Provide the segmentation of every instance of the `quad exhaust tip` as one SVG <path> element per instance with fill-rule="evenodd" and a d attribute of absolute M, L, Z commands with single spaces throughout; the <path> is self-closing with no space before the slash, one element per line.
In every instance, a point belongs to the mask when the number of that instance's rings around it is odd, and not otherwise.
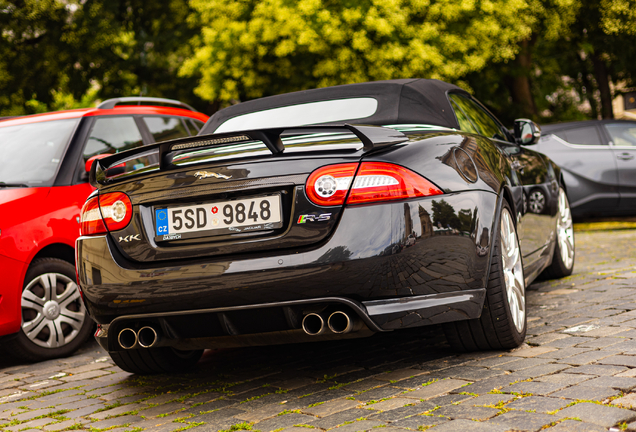
<path fill-rule="evenodd" d="M 333 333 L 340 334 L 348 333 L 353 330 L 354 326 L 354 320 L 350 315 L 345 312 L 341 311 L 336 311 L 331 314 L 328 319 L 328 327 Z"/>
<path fill-rule="evenodd" d="M 326 330 L 325 321 L 321 315 L 316 313 L 310 313 L 305 315 L 302 321 L 302 327 L 306 334 L 310 335 L 315 336 L 323 334 Z"/>
<path fill-rule="evenodd" d="M 150 348 L 157 344 L 159 337 L 157 331 L 153 328 L 149 326 L 145 326 L 140 329 L 137 334 L 138 340 L 139 345 L 143 348 Z"/>
<path fill-rule="evenodd" d="M 129 328 L 125 328 L 121 330 L 118 336 L 118 341 L 120 346 L 125 349 L 132 349 L 137 345 L 138 341 L 138 337 L 137 333 L 133 330 Z"/>

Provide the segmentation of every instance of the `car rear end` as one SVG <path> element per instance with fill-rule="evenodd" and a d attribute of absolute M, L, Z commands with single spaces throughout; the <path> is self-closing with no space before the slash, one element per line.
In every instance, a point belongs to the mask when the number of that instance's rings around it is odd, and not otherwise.
<path fill-rule="evenodd" d="M 387 149 L 407 146 L 418 139 L 384 127 L 300 128 L 291 131 L 267 130 L 212 135 L 167 142 L 103 159 L 93 166 L 91 181 L 98 189 L 84 206 L 77 248 L 78 279 L 89 312 L 99 324 L 97 339 L 109 352 L 166 345 L 181 349 L 262 344 L 364 336 L 376 332 L 479 315 L 483 301 L 484 273 L 488 258 L 475 247 L 475 234 L 468 232 L 441 241 L 432 237 L 435 199 L 443 198 L 452 206 L 474 208 L 497 197 L 491 193 L 445 194 L 437 184 L 404 165 L 381 156 Z M 443 267 L 448 260 L 460 263 L 448 280 L 426 290 L 423 278 L 435 279 L 420 268 L 422 262 Z M 427 315 L 417 318 L 405 312 L 427 308 Z M 430 237 L 427 243 L 417 244 L 416 238 Z M 438 226 L 438 231 L 450 234 L 451 228 Z M 470 229 L 476 233 L 480 228 L 478 221 Z"/>

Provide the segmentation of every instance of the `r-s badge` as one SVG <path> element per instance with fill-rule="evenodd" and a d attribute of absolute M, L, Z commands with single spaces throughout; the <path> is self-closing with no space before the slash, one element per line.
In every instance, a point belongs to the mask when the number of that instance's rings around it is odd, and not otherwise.
<path fill-rule="evenodd" d="M 331 216 L 331 213 L 327 213 L 323 214 L 317 214 L 319 215 L 314 214 L 300 215 L 299 218 L 297 222 L 299 224 L 310 222 L 319 222 L 326 221 L 330 220 Z"/>

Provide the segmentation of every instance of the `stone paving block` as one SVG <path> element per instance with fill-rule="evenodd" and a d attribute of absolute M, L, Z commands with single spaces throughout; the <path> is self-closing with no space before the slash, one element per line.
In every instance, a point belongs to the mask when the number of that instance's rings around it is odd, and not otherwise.
<path fill-rule="evenodd" d="M 569 337 L 562 338 L 549 342 L 543 345 L 559 348 L 564 348 L 576 346 L 580 344 L 584 344 L 584 343 L 593 341 L 596 339 L 591 337 L 571 336 L 567 336 Z"/>
<path fill-rule="evenodd" d="M 460 431 L 475 432 L 503 432 L 507 430 L 505 426 L 502 426 L 485 422 L 479 422 L 463 419 L 459 419 L 444 423 L 440 425 L 427 430 L 438 432 L 456 432 Z"/>
<path fill-rule="evenodd" d="M 475 407 L 463 404 L 459 405 L 448 405 L 432 412 L 436 415 L 441 415 L 453 419 L 458 419 L 463 418 L 463 419 L 483 421 L 493 417 L 500 412 L 497 408 L 481 407 Z"/>
<path fill-rule="evenodd" d="M 499 389 L 509 385 L 514 382 L 529 379 L 527 375 L 517 373 L 513 373 L 474 382 L 473 384 L 453 390 L 452 392 L 465 392 L 474 393 L 480 395 L 486 394 L 495 389 Z"/>
<path fill-rule="evenodd" d="M 513 395 L 507 394 L 486 394 L 469 400 L 463 401 L 462 404 L 473 406 L 496 405 L 500 403 L 500 402 L 507 403 L 515 398 Z"/>
<path fill-rule="evenodd" d="M 548 363 L 544 364 L 535 366 L 522 370 L 523 374 L 533 378 L 541 377 L 542 376 L 552 374 L 568 369 L 571 366 L 559 364 Z"/>
<path fill-rule="evenodd" d="M 49 432 L 56 432 L 61 431 L 76 425 L 80 425 L 86 423 L 87 421 L 83 419 L 72 419 L 57 423 L 51 424 L 44 427 L 43 430 Z"/>
<path fill-rule="evenodd" d="M 311 407 L 303 408 L 302 411 L 303 413 L 320 417 L 325 417 L 336 413 L 342 411 L 359 406 L 361 404 L 355 400 L 341 399 L 337 399 L 332 401 L 321 404 Z"/>
<path fill-rule="evenodd" d="M 24 428 L 28 427 L 31 428 L 39 428 L 43 426 L 47 425 L 56 421 L 55 419 L 47 417 L 39 419 L 28 421 L 30 422 L 23 423 L 20 425 Z"/>
<path fill-rule="evenodd" d="M 39 409 L 32 411 L 30 411 L 11 417 L 11 420 L 16 420 L 23 421 L 33 419 L 33 418 L 52 413 L 56 411 L 56 409 L 48 408 L 42 408 L 44 409 Z"/>
<path fill-rule="evenodd" d="M 441 377 L 437 376 L 434 377 L 427 374 L 423 374 L 425 375 L 420 375 L 413 378 L 405 379 L 392 384 L 393 387 L 398 387 L 406 389 L 415 389 L 420 387 L 424 384 L 426 384 L 433 381 L 437 381 L 441 379 Z M 346 388 L 350 388 L 347 385 Z"/>
<path fill-rule="evenodd" d="M 396 421 L 407 417 L 425 413 L 435 408 L 437 406 L 429 402 L 420 402 L 415 404 L 384 411 L 378 413 L 372 412 L 367 418 L 383 421 Z M 410 403 L 414 403 L 412 399 Z"/>
<path fill-rule="evenodd" d="M 405 391 L 404 389 L 391 386 L 386 386 L 367 391 L 362 393 L 356 394 L 354 396 L 357 400 L 366 402 L 373 400 L 378 400 L 394 396 L 399 394 Z"/>
<path fill-rule="evenodd" d="M 240 413 L 234 416 L 236 418 L 248 422 L 252 423 L 260 421 L 277 415 L 286 410 L 285 405 L 275 404 L 271 404 L 255 410 L 247 412 Z"/>
<path fill-rule="evenodd" d="M 472 362 L 467 365 L 469 366 L 486 367 L 488 368 L 501 365 L 512 362 L 517 360 L 517 358 L 508 356 L 501 355 L 501 356 L 487 358 Z"/>
<path fill-rule="evenodd" d="M 489 369 L 482 367 L 462 365 L 450 368 L 435 373 L 442 378 L 452 378 L 470 381 L 475 381 L 505 374 L 503 370 Z"/>
<path fill-rule="evenodd" d="M 525 394 L 542 395 L 546 395 L 562 389 L 568 386 L 565 384 L 552 383 L 531 381 L 529 382 L 519 382 L 507 387 L 504 387 L 500 390 L 505 393 L 518 393 Z"/>
<path fill-rule="evenodd" d="M 141 404 L 132 404 L 128 405 L 119 406 L 114 408 L 89 415 L 88 417 L 94 420 L 102 420 L 107 418 L 107 417 L 119 415 L 128 412 L 139 410 L 146 407 L 145 405 Z"/>
<path fill-rule="evenodd" d="M 615 375 L 622 372 L 627 370 L 627 368 L 622 366 L 602 365 L 587 365 L 576 367 L 564 370 L 563 373 L 576 374 L 594 375 L 601 376 L 608 376 Z"/>
<path fill-rule="evenodd" d="M 354 423 L 341 426 L 337 428 L 337 432 L 352 432 L 365 431 L 370 430 L 378 426 L 384 425 L 384 423 L 382 422 L 371 420 L 365 420 L 361 421 L 358 421 Z M 261 432 L 265 432 L 267 431 L 263 431 Z M 266 432 L 272 432 L 270 431 Z"/>
<path fill-rule="evenodd" d="M 548 346 L 559 347 L 556 345 L 546 345 L 552 342 L 554 342 L 558 340 L 570 338 L 570 336 L 564 334 L 558 333 L 548 333 L 537 336 L 533 337 L 526 337 L 526 342 L 532 345 L 544 346 Z"/>
<path fill-rule="evenodd" d="M 264 420 L 259 422 L 255 428 L 263 432 L 269 432 L 278 429 L 301 424 L 306 424 L 311 421 L 315 420 L 315 417 L 303 414 L 295 413 L 291 413 Z"/>
<path fill-rule="evenodd" d="M 608 430 L 606 428 L 590 423 L 573 420 L 564 420 L 554 426 L 547 429 L 547 431 L 552 432 L 605 432 Z"/>
<path fill-rule="evenodd" d="M 497 425 L 518 431 L 538 431 L 543 427 L 550 424 L 557 419 L 553 416 L 545 414 L 518 411 L 511 411 L 486 421 L 491 425 Z"/>
<path fill-rule="evenodd" d="M 143 420 L 141 417 L 134 415 L 127 415 L 103 420 L 87 424 L 89 426 L 92 428 L 101 429 L 109 428 L 113 426 L 118 426 L 126 424 L 133 424 Z"/>
<path fill-rule="evenodd" d="M 636 378 L 623 377 L 607 376 L 596 378 L 580 383 L 581 386 L 600 387 L 609 387 L 621 390 L 625 392 L 636 388 Z"/>
<path fill-rule="evenodd" d="M 371 410 L 378 411 L 385 411 L 394 409 L 402 407 L 408 404 L 413 404 L 414 400 L 409 398 L 395 397 L 377 403 L 371 404 L 366 405 L 366 408 Z"/>
<path fill-rule="evenodd" d="M 206 412 L 223 408 L 236 404 L 234 402 L 222 399 L 218 400 L 212 401 L 204 404 L 190 407 L 181 412 L 184 415 L 193 414 L 198 415 L 202 412 Z"/>
<path fill-rule="evenodd" d="M 59 378 L 61 381 L 70 382 L 75 382 L 88 379 L 99 377 L 105 375 L 110 375 L 110 372 L 105 371 L 101 370 L 95 370 L 72 375 L 70 375 Z"/>
<path fill-rule="evenodd" d="M 350 421 L 354 421 L 359 418 L 368 417 L 372 416 L 374 413 L 365 409 L 353 408 L 312 421 L 306 424 L 308 424 L 317 428 L 325 429 L 329 429 Z"/>
<path fill-rule="evenodd" d="M 577 366 L 598 362 L 604 358 L 612 356 L 614 353 L 604 351 L 594 350 L 557 360 L 555 361 L 558 363 L 567 364 Z"/>
<path fill-rule="evenodd" d="M 78 374 L 95 370 L 105 369 L 114 365 L 108 362 L 102 362 L 98 363 L 93 363 L 77 367 L 68 368 L 60 369 L 68 374 Z"/>
<path fill-rule="evenodd" d="M 377 380 L 390 382 L 393 381 L 397 382 L 406 379 L 413 378 L 417 376 L 422 375 L 426 373 L 425 371 L 418 369 L 406 368 L 379 375 L 372 377 Z"/>
<path fill-rule="evenodd" d="M 151 408 L 147 408 L 147 406 L 142 404 L 134 404 L 137 405 L 143 405 L 140 411 L 139 410 L 139 415 L 143 416 L 147 418 L 156 416 L 162 414 L 166 414 L 181 410 L 188 408 L 189 407 L 185 404 L 177 402 L 173 402 L 165 404 L 156 406 Z"/>
<path fill-rule="evenodd" d="M 452 404 L 456 404 L 471 400 L 476 398 L 472 394 L 468 394 L 464 393 L 465 394 L 449 394 L 432 398 L 426 401 L 433 404 L 436 406 L 444 406 Z"/>
<path fill-rule="evenodd" d="M 599 348 L 603 348 L 611 346 L 614 348 L 619 349 L 618 345 L 626 340 L 622 338 L 610 337 L 605 337 L 603 338 L 597 338 L 596 340 L 590 341 L 577 345 L 577 348 L 582 349 Z"/>
<path fill-rule="evenodd" d="M 530 396 L 517 399 L 507 404 L 506 403 L 506 408 L 525 411 L 530 411 L 535 410 L 539 413 L 546 413 L 558 410 L 568 405 L 571 401 L 553 397 L 537 396 Z"/>
<path fill-rule="evenodd" d="M 636 377 L 636 368 L 632 369 L 628 369 L 623 372 L 619 373 L 613 376 L 620 377 Z"/>
<path fill-rule="evenodd" d="M 636 393 L 632 393 L 625 395 L 621 398 L 615 399 L 611 402 L 612 405 L 617 406 L 621 408 L 625 408 L 630 409 L 636 408 Z"/>
<path fill-rule="evenodd" d="M 452 379 L 446 379 L 444 380 L 440 380 L 407 393 L 403 394 L 402 397 L 405 397 L 419 399 L 429 399 L 449 392 L 462 387 L 469 382 L 465 381 Z"/>
<path fill-rule="evenodd" d="M 583 421 L 591 423 L 608 428 L 623 422 L 630 422 L 636 419 L 636 412 L 628 410 L 608 406 L 589 403 L 580 403 L 564 409 L 555 414 L 560 418 L 579 418 Z"/>
<path fill-rule="evenodd" d="M 547 354 L 558 350 L 554 347 L 538 346 L 540 347 L 534 347 L 522 349 L 514 350 L 511 352 L 504 354 L 504 356 L 508 356 L 530 358 Z"/>
<path fill-rule="evenodd" d="M 72 415 L 73 418 L 77 418 L 87 416 L 105 407 L 106 406 L 102 403 L 98 403 L 91 405 L 71 411 Z M 69 415 L 66 416 L 70 417 Z"/>
<path fill-rule="evenodd" d="M 600 388 L 596 387 L 589 387 L 578 385 L 576 385 L 550 394 L 550 396 L 555 397 L 577 400 L 585 400 L 602 401 L 610 397 L 619 395 L 621 393 L 617 390 L 609 387 Z"/>
<path fill-rule="evenodd" d="M 229 408 L 224 408 L 208 413 L 196 415 L 190 418 L 189 421 L 196 422 L 205 422 L 214 423 L 218 422 L 222 423 L 228 419 L 236 415 L 244 412 L 245 411 L 232 407 L 227 407 Z M 241 420 L 235 419 L 239 422 Z"/>
<path fill-rule="evenodd" d="M 310 378 L 306 377 L 300 377 L 291 379 L 276 383 L 281 388 L 289 390 L 293 390 L 307 386 L 315 383 L 315 379 Z"/>
<path fill-rule="evenodd" d="M 574 374 L 568 373 L 559 373 L 551 375 L 546 375 L 537 378 L 533 381 L 560 384 L 566 385 L 566 386 L 578 384 L 587 380 L 589 380 L 598 377 L 594 375 Z"/>
<path fill-rule="evenodd" d="M 538 358 L 555 359 L 562 359 L 594 350 L 594 348 L 587 348 L 571 347 L 563 348 L 554 350 L 538 356 Z"/>
<path fill-rule="evenodd" d="M 512 362 L 503 364 L 503 365 L 493 367 L 493 369 L 497 369 L 515 372 L 516 371 L 521 371 L 531 367 L 548 363 L 550 361 L 549 359 L 535 358 L 522 358 Z"/>
<path fill-rule="evenodd" d="M 448 418 L 442 416 L 424 415 L 413 415 L 413 416 L 390 422 L 389 425 L 396 428 L 405 428 L 417 430 L 421 430 L 425 428 L 432 428 L 440 425 L 449 422 Z"/>
<path fill-rule="evenodd" d="M 633 368 L 636 367 L 636 356 L 622 355 L 614 355 L 616 356 L 607 357 L 597 362 L 603 364 L 610 365 L 625 366 Z"/>

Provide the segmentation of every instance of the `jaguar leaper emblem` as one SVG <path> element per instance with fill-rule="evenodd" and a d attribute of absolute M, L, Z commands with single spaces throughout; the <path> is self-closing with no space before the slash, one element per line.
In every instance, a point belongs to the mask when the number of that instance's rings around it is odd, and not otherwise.
<path fill-rule="evenodd" d="M 229 176 L 217 173 L 205 171 L 198 171 L 193 175 L 199 179 L 203 179 L 212 177 L 225 179 L 229 179 L 233 176 Z"/>

